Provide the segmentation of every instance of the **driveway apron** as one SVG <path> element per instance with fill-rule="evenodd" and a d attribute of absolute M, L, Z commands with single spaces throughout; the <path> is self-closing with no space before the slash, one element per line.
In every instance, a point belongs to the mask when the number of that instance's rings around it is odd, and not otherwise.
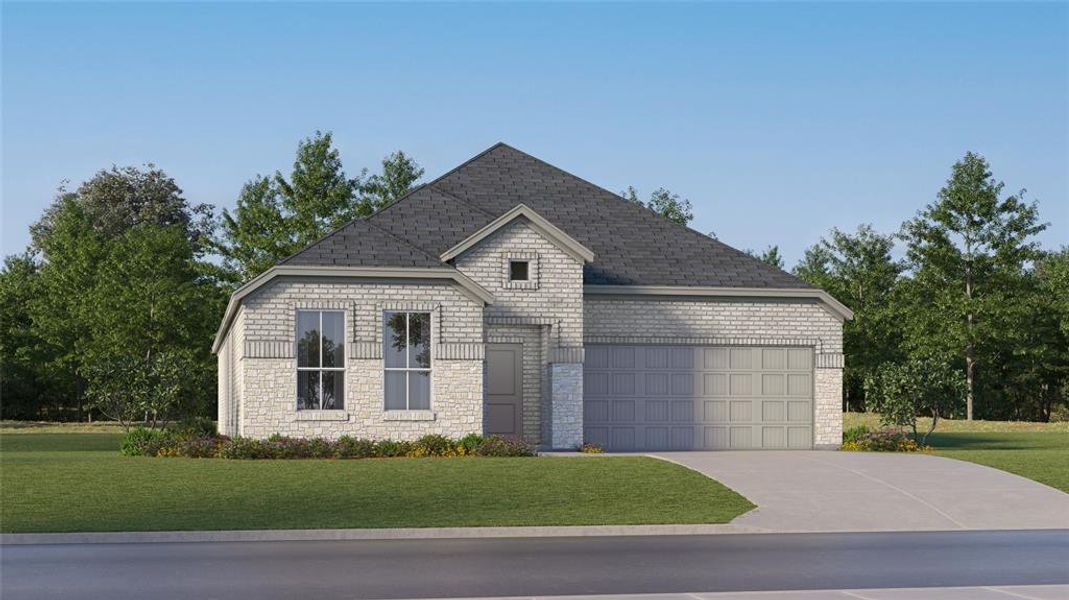
<path fill-rule="evenodd" d="M 751 500 L 760 507 L 735 519 L 731 524 L 778 532 L 893 531 L 981 529 L 1069 529 L 1069 494 L 1015 475 L 972 463 L 928 455 L 813 451 L 741 451 L 657 453 L 652 455 L 691 468 L 723 483 Z"/>

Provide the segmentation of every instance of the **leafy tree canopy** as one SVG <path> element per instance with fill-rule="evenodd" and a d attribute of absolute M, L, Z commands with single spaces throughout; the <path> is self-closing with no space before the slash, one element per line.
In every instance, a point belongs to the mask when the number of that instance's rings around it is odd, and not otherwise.
<path fill-rule="evenodd" d="M 784 261 L 780 252 L 778 245 L 771 245 L 765 250 L 759 253 L 751 249 L 746 250 L 746 253 L 774 268 L 783 270 L 784 265 Z"/>
<path fill-rule="evenodd" d="M 689 200 L 680 198 L 679 194 L 674 194 L 664 188 L 659 188 L 651 193 L 649 200 L 645 202 L 639 199 L 637 191 L 633 186 L 629 186 L 625 191 L 621 192 L 621 196 L 625 199 L 645 207 L 657 214 L 681 225 L 686 225 L 694 218 L 692 205 Z"/>
<path fill-rule="evenodd" d="M 336 228 L 355 218 L 367 216 L 408 192 L 425 171 L 411 158 L 399 150 L 383 159 L 381 172 L 369 176 L 365 168 L 354 178 L 347 177 L 330 133 L 316 132 L 313 136 L 300 141 L 291 173 L 288 178 L 277 172 L 271 177 L 256 176 L 242 187 L 234 212 L 224 210 L 219 234 L 213 247 L 224 257 L 224 263 L 233 273 L 233 280 L 248 280 Z"/>

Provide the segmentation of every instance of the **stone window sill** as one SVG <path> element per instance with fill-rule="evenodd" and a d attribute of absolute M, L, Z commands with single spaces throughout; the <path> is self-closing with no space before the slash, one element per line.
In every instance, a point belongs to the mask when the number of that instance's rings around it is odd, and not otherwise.
<path fill-rule="evenodd" d="M 388 410 L 384 412 L 384 421 L 432 421 L 436 419 L 436 413 L 430 410 Z"/>
<path fill-rule="evenodd" d="M 343 410 L 297 410 L 295 420 L 300 421 L 347 421 L 349 417 L 348 411 Z"/>

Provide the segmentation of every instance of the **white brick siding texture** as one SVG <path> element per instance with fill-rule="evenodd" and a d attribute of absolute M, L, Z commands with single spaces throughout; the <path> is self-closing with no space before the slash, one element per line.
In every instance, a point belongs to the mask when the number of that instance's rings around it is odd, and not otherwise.
<path fill-rule="evenodd" d="M 483 365 L 481 352 L 455 351 L 463 347 L 481 348 L 483 343 L 482 304 L 467 298 L 452 283 L 424 284 L 357 281 L 344 282 L 297 278 L 275 280 L 246 299 L 231 334 L 242 355 L 234 376 L 239 383 L 239 434 L 261 438 L 277 433 L 295 436 L 336 438 L 342 435 L 371 438 L 412 439 L 431 432 L 456 437 L 482 432 Z M 381 359 L 382 311 L 391 309 L 432 311 L 432 345 L 447 344 L 454 350 L 447 355 L 467 357 L 462 359 L 440 358 L 436 349 L 432 363 L 431 412 L 389 413 L 383 409 L 383 363 Z M 345 312 L 346 350 L 345 405 L 342 411 L 313 412 L 296 410 L 296 360 L 293 354 L 296 309 L 336 309 Z"/>
<path fill-rule="evenodd" d="M 502 228 L 456 259 L 455 264 L 458 269 L 491 292 L 495 298 L 494 304 L 486 308 L 486 317 L 491 320 L 498 318 L 512 318 L 553 324 L 554 344 L 565 347 L 581 347 L 583 343 L 583 284 L 581 263 L 558 248 L 526 224 L 525 220 L 516 220 Z M 537 267 L 530 273 L 538 278 L 538 289 L 507 288 L 507 264 L 505 257 L 508 253 L 538 256 Z"/>
<path fill-rule="evenodd" d="M 525 439 L 558 448 L 573 447 L 580 443 L 582 433 L 582 363 L 549 363 L 558 355 L 567 355 L 581 361 L 583 342 L 583 286 L 582 263 L 556 246 L 531 227 L 525 219 L 516 219 L 454 260 L 457 269 L 493 293 L 496 301 L 485 309 L 488 340 L 513 338 L 523 343 L 524 384 L 523 430 Z M 509 258 L 529 260 L 531 281 L 523 286 L 510 285 L 508 281 Z M 532 365 L 536 365 L 537 372 L 532 374 Z M 559 352 L 562 347 L 570 352 Z"/>
<path fill-rule="evenodd" d="M 819 448 L 839 447 L 842 430 L 842 322 L 816 302 L 705 299 L 616 297 L 587 296 L 584 304 L 586 343 L 669 343 L 666 339 L 696 344 L 753 345 L 808 345 L 813 347 L 816 355 L 814 394 L 814 445 Z"/>

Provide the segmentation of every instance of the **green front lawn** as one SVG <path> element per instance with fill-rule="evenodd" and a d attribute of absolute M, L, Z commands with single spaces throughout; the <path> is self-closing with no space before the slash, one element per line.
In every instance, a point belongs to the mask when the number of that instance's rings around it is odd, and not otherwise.
<path fill-rule="evenodd" d="M 203 459 L 123 457 L 116 453 L 120 436 L 110 433 L 0 433 L 0 531 L 18 532 L 336 528 L 707 523 L 724 523 L 754 508 L 748 500 L 720 484 L 684 467 L 645 457 L 580 457 L 250 461 Z"/>
<path fill-rule="evenodd" d="M 938 455 L 976 463 L 1014 473 L 1069 493 L 1069 433 L 1055 432 L 937 432 L 928 439 Z"/>
<path fill-rule="evenodd" d="M 1064 491 L 1069 492 L 1069 422 L 1040 423 L 1011 421 L 949 420 L 939 420 L 937 428 L 928 441 L 938 455 L 981 464 L 1016 474 Z M 879 415 L 871 413 L 844 413 L 844 430 L 861 424 L 874 429 L 879 427 Z M 917 426 L 926 430 L 930 423 L 929 419 L 921 418 Z"/>

